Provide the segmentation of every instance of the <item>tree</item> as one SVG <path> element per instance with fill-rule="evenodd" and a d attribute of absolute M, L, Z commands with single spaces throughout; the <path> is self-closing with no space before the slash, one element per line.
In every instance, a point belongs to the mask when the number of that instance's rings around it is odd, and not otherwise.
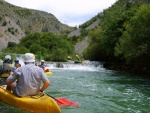
<path fill-rule="evenodd" d="M 18 45 L 14 42 L 8 42 L 8 46 L 6 47 L 11 48 L 16 46 Z"/>
<path fill-rule="evenodd" d="M 58 48 L 52 51 L 52 59 L 50 60 L 55 61 L 67 61 L 67 56 L 68 56 L 66 51 L 60 48 Z"/>
<path fill-rule="evenodd" d="M 30 47 L 30 51 L 33 53 L 38 53 L 36 52 L 41 51 L 41 46 L 38 44 L 32 44 Z"/>
<path fill-rule="evenodd" d="M 150 33 L 150 9 L 150 5 L 142 5 L 137 11 L 137 13 L 132 17 L 130 21 L 125 23 L 124 25 L 126 30 L 123 33 L 123 35 L 120 40 L 115 49 L 116 51 L 116 55 L 118 55 L 122 54 L 125 59 L 130 63 L 133 62 L 139 65 L 148 65 L 148 64 L 150 57 L 150 37 L 149 39 Z"/>

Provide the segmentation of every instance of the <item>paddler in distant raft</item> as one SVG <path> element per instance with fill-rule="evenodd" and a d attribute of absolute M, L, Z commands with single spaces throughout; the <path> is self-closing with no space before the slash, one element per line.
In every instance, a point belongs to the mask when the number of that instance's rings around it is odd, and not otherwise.
<path fill-rule="evenodd" d="M 77 54 L 76 56 L 78 59 L 79 60 L 75 60 L 74 63 L 82 63 L 82 65 L 85 61 L 84 58 L 80 58 Z"/>
<path fill-rule="evenodd" d="M 41 64 L 39 65 L 37 65 L 45 71 L 43 72 L 49 72 L 49 69 L 46 67 L 45 62 L 44 60 L 41 60 Z"/>
<path fill-rule="evenodd" d="M 45 61 L 43 60 L 41 60 L 41 64 L 37 65 L 44 70 L 44 66 L 46 66 L 45 63 Z"/>
<path fill-rule="evenodd" d="M 14 62 L 15 62 L 14 66 L 16 69 L 22 66 L 20 65 L 22 64 L 20 64 L 18 59 L 15 59 Z"/>
<path fill-rule="evenodd" d="M 10 55 L 6 55 L 4 59 L 4 61 L 2 65 L 2 69 L 1 67 L 0 71 L 1 85 L 6 85 L 6 80 L 9 76 L 11 72 L 12 73 L 14 71 L 14 67 L 12 63 L 11 56 Z"/>

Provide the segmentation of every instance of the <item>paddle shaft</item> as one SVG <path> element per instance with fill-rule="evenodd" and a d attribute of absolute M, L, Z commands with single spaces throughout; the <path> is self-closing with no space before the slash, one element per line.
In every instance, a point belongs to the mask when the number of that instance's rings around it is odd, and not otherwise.
<path fill-rule="evenodd" d="M 57 101 L 61 103 L 63 103 L 61 101 L 50 95 L 44 92 L 44 93 L 52 98 Z"/>
<path fill-rule="evenodd" d="M 58 100 L 56 98 L 44 92 L 45 94 L 56 100 Z"/>

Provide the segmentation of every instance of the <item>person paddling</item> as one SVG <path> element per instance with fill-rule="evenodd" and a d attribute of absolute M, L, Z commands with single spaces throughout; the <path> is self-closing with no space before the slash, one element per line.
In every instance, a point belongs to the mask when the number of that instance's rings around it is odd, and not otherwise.
<path fill-rule="evenodd" d="M 4 61 L 2 65 L 2 69 L 0 70 L 1 84 L 2 85 L 6 85 L 6 80 L 9 76 L 11 72 L 12 73 L 14 69 L 14 65 L 13 67 L 11 57 L 10 55 L 6 55 L 4 59 Z"/>
<path fill-rule="evenodd" d="M 38 66 L 44 70 L 45 65 L 45 61 L 43 60 L 41 60 L 41 64 Z"/>
<path fill-rule="evenodd" d="M 44 70 L 44 72 L 49 72 L 49 69 L 46 67 L 45 62 L 44 60 L 41 60 L 41 64 L 38 66 Z"/>
<path fill-rule="evenodd" d="M 39 94 L 39 93 L 44 91 L 50 84 L 50 82 L 46 75 L 44 73 L 43 69 L 42 69 L 34 64 L 35 60 L 35 56 L 31 53 L 26 53 L 24 56 L 24 61 L 25 65 L 21 66 L 22 67 L 15 69 L 17 70 L 14 70 L 13 74 L 12 74 L 8 77 L 6 81 L 7 85 L 6 89 L 10 91 L 11 91 L 18 96 L 22 97 L 23 96 L 31 96 Z M 41 85 L 41 81 L 43 82 L 42 87 Z"/>
<path fill-rule="evenodd" d="M 21 64 L 20 64 L 18 59 L 16 59 L 14 60 L 15 64 L 14 66 L 17 70 L 18 67 L 21 67 Z"/>

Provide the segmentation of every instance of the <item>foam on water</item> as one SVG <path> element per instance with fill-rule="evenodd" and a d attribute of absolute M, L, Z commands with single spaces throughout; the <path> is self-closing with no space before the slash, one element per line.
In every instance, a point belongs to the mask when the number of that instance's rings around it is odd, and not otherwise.
<path fill-rule="evenodd" d="M 86 61 L 82 64 L 76 64 L 73 62 L 69 62 L 71 61 L 67 62 L 60 62 L 58 63 L 62 66 L 60 67 L 57 66 L 58 62 L 47 62 L 47 67 L 51 70 L 55 69 L 66 70 L 64 69 L 71 70 L 77 70 L 81 71 L 79 70 L 86 71 L 99 71 L 106 70 L 102 67 L 104 66 L 99 62 L 91 61 Z"/>

